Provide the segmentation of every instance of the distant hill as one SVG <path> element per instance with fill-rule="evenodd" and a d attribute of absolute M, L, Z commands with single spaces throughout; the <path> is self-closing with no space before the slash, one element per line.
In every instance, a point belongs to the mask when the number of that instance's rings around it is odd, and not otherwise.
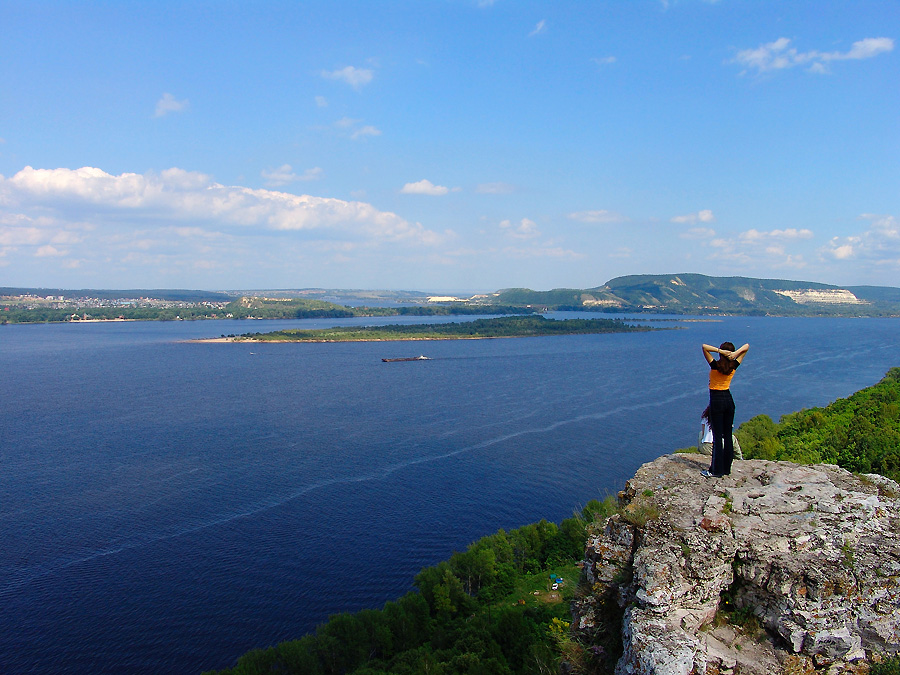
<path fill-rule="evenodd" d="M 566 310 L 602 312 L 632 312 L 682 314 L 731 314 L 797 316 L 900 316 L 900 288 L 873 286 L 839 286 L 807 281 L 737 277 L 715 277 L 692 273 L 663 275 L 629 275 L 615 278 L 600 286 L 586 289 L 561 288 L 544 291 L 521 288 L 507 288 L 494 293 L 459 297 L 437 297 L 418 291 L 323 289 L 318 288 L 219 292 L 198 290 L 164 289 L 113 290 L 91 289 L 19 288 L 0 287 L 0 296 L 63 297 L 67 302 L 91 297 L 102 301 L 129 298 L 150 298 L 171 302 L 191 303 L 236 301 L 241 297 L 274 304 L 284 311 L 286 301 L 365 306 L 369 308 L 418 306 L 452 308 L 453 313 L 515 313 L 519 311 Z"/>
<path fill-rule="evenodd" d="M 667 275 L 634 275 L 618 277 L 601 286 L 588 289 L 556 289 L 548 291 L 535 291 L 520 288 L 500 290 L 493 298 L 497 303 L 541 305 L 551 309 L 567 309 L 617 312 L 622 311 L 709 314 L 765 314 L 807 316 L 900 316 L 900 288 L 867 286 L 844 287 L 814 282 L 776 279 L 759 279 L 743 277 L 712 277 L 700 274 L 687 273 Z"/>
<path fill-rule="evenodd" d="M 866 286 L 848 286 L 846 289 L 850 291 L 860 299 L 871 302 L 879 302 L 900 303 L 900 288 L 888 287 Z"/>

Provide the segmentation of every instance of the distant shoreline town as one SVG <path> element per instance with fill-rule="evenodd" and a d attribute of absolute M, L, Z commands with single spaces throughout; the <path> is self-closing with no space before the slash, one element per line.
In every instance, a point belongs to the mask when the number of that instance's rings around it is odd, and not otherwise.
<path fill-rule="evenodd" d="M 619 277 L 594 288 L 538 291 L 520 287 L 464 296 L 430 294 L 412 291 L 312 289 L 249 291 L 40 289 L 36 288 L 0 288 L 0 324 L 56 322 L 148 320 L 257 319 L 335 318 L 361 316 L 523 314 L 556 311 L 697 315 L 900 317 L 900 288 L 872 286 L 836 286 L 814 282 L 738 277 L 713 277 L 697 274 L 641 275 Z"/>

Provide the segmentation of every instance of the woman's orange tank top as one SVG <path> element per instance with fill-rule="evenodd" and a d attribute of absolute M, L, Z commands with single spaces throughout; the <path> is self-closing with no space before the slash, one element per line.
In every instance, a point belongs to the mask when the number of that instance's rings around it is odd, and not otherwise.
<path fill-rule="evenodd" d="M 709 389 L 714 390 L 728 390 L 730 387 L 730 383 L 736 371 L 736 368 L 727 374 L 724 374 L 712 367 L 710 368 L 709 385 Z"/>

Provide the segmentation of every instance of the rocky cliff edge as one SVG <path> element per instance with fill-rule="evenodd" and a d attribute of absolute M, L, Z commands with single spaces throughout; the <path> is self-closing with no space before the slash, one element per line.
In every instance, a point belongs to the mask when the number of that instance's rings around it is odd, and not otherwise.
<path fill-rule="evenodd" d="M 698 455 L 672 454 L 642 466 L 619 495 L 619 512 L 589 531 L 581 595 L 573 604 L 573 632 L 590 651 L 602 657 L 603 632 L 620 631 L 625 651 L 614 667 L 617 675 L 684 675 L 804 673 L 866 673 L 866 661 L 900 652 L 900 485 L 879 475 L 855 475 L 833 465 L 804 465 L 760 460 L 736 461 L 730 477 L 705 479 L 700 473 L 709 460 Z"/>

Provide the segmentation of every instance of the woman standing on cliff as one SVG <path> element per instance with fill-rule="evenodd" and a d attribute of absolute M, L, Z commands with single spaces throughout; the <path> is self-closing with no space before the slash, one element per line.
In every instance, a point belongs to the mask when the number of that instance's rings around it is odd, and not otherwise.
<path fill-rule="evenodd" d="M 730 392 L 730 384 L 735 372 L 749 349 L 749 344 L 745 344 L 737 350 L 732 342 L 725 342 L 718 348 L 706 344 L 702 345 L 703 354 L 710 367 L 709 384 L 710 401 L 709 412 L 709 419 L 713 432 L 712 462 L 710 469 L 702 472 L 704 476 L 719 477 L 730 474 L 734 454 L 732 438 L 732 432 L 735 410 L 734 402 Z M 713 359 L 713 352 L 719 355 L 718 359 Z"/>

